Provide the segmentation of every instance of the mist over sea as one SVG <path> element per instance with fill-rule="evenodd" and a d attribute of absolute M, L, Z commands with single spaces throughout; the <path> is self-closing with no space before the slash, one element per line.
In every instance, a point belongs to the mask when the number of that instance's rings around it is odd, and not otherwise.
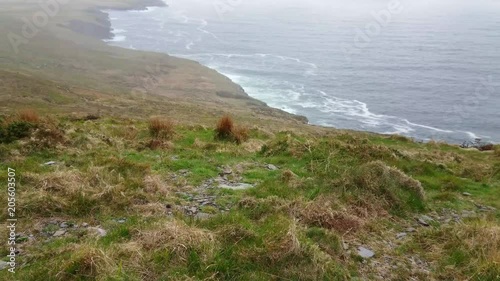
<path fill-rule="evenodd" d="M 382 133 L 396 133 L 424 140 L 443 140 L 456 143 L 476 138 L 500 143 L 500 1 L 492 0 L 467 1 L 361 0 L 354 1 L 326 0 L 297 1 L 293 0 L 179 0 L 166 2 L 168 7 L 153 7 L 143 11 L 108 11 L 115 36 L 108 44 L 129 48 L 161 52 L 198 61 L 224 74 L 243 87 L 249 95 L 265 102 L 270 106 L 306 116 L 313 124 Z"/>

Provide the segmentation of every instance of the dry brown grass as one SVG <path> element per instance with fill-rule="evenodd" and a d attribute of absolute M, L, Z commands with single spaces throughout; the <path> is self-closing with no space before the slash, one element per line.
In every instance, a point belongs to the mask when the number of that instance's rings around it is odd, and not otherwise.
<path fill-rule="evenodd" d="M 207 230 L 189 226 L 181 221 L 173 220 L 156 223 L 151 229 L 144 231 L 139 231 L 135 237 L 136 241 L 141 245 L 144 250 L 149 251 L 167 250 L 172 253 L 172 257 L 176 260 L 183 262 L 185 262 L 187 259 L 191 250 L 196 251 L 202 259 L 206 260 L 214 256 L 217 245 L 215 235 Z"/>
<path fill-rule="evenodd" d="M 146 147 L 152 150 L 162 149 L 166 149 L 166 150 L 170 149 L 174 146 L 172 142 L 163 140 L 164 139 L 151 139 L 146 145 Z"/>
<path fill-rule="evenodd" d="M 72 244 L 65 250 L 72 255 L 68 259 L 63 261 L 62 263 L 55 266 L 54 270 L 58 270 L 55 276 L 57 280 L 65 281 L 66 280 L 74 280 L 75 276 L 83 276 L 95 280 L 100 276 L 105 276 L 118 269 L 116 262 L 109 257 L 104 250 L 96 246 L 85 244 Z"/>
<path fill-rule="evenodd" d="M 222 140 L 231 140 L 234 126 L 234 122 L 230 116 L 226 115 L 221 118 L 218 122 L 216 126 L 216 138 Z"/>
<path fill-rule="evenodd" d="M 147 175 L 144 179 L 144 188 L 143 188 L 146 193 L 157 195 L 165 196 L 169 196 L 171 193 L 169 188 L 165 181 L 158 175 Z"/>
<path fill-rule="evenodd" d="M 19 120 L 31 123 L 38 123 L 40 122 L 40 118 L 37 112 L 33 109 L 23 109 L 18 112 L 17 116 Z"/>
<path fill-rule="evenodd" d="M 341 233 L 351 232 L 355 232 L 363 225 L 363 221 L 357 217 L 340 210 L 335 210 L 330 206 L 333 204 L 326 199 L 320 199 L 309 202 L 298 211 L 301 222 L 311 226 L 316 226 L 335 230 Z"/>
<path fill-rule="evenodd" d="M 267 246 L 267 257 L 271 260 L 272 264 L 291 257 L 301 257 L 303 254 L 303 250 L 299 238 L 299 234 L 297 222 L 294 220 L 292 220 L 289 225 L 287 232 L 273 237 L 269 237 L 266 242 Z"/>
<path fill-rule="evenodd" d="M 249 129 L 245 127 L 241 126 L 235 126 L 233 119 L 229 116 L 225 115 L 217 123 L 215 130 L 216 135 L 216 139 L 221 140 L 232 141 L 238 144 L 241 144 L 249 139 Z"/>
<path fill-rule="evenodd" d="M 172 139 L 175 133 L 174 124 L 171 120 L 155 117 L 157 118 L 151 118 L 149 122 L 149 129 L 150 135 L 152 138 L 159 139 Z"/>
<path fill-rule="evenodd" d="M 33 131 L 32 136 L 30 140 L 30 146 L 38 148 L 54 148 L 60 145 L 64 145 L 67 141 L 67 137 L 66 139 L 65 133 L 60 127 L 54 120 L 47 119 L 45 122 L 39 124 L 37 128 Z"/>
<path fill-rule="evenodd" d="M 249 139 L 249 132 L 248 128 L 239 126 L 236 126 L 232 131 L 232 135 L 234 139 L 234 140 L 237 144 L 241 144 Z"/>

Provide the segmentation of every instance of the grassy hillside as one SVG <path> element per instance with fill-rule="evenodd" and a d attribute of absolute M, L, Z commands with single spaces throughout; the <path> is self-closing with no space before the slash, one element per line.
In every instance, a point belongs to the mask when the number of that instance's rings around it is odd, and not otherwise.
<path fill-rule="evenodd" d="M 186 125 L 177 120 L 154 122 L 132 119 L 84 117 L 39 117 L 30 111 L 4 118 L 4 135 L 15 135 L 11 124 L 28 123 L 28 135 L 17 140 L 4 138 L 0 147 L 1 169 L 15 168 L 18 174 L 19 264 L 15 278 L 2 272 L 3 280 L 348 280 L 356 278 L 375 280 L 498 280 L 500 272 L 499 262 L 500 150 L 481 152 L 438 143 L 420 144 L 402 137 L 343 132 L 313 133 L 283 130 L 269 130 L 261 126 L 253 126 L 237 118 L 237 126 L 249 128 L 242 144 L 216 138 L 215 126 Z M 360 246 L 374 253 L 373 257 L 360 257 Z M 1 212 L 1 220 L 5 222 L 7 215 L 5 208 Z M 6 193 L 1 193 L 0 202 L 7 202 Z M 1 237 L 7 237 L 6 228 L 2 227 Z M 0 180 L 6 182 L 7 174 L 2 172 Z M 1 255 L 8 254 L 3 246 Z"/>
<path fill-rule="evenodd" d="M 401 137 L 331 129 L 307 125 L 304 118 L 273 109 L 247 96 L 240 87 L 216 72 L 194 62 L 154 53 L 140 52 L 107 46 L 99 39 L 108 35 L 106 15 L 98 10 L 105 4 L 96 0 L 79 0 L 65 6 L 16 53 L 7 40 L 0 40 L 0 170 L 0 182 L 6 186 L 9 168 L 16 170 L 17 263 L 15 275 L 7 271 L 8 266 L 7 191 L 0 194 L 0 237 L 4 237 L 0 250 L 0 280 L 364 280 L 498 280 L 500 273 L 500 147 L 481 151 L 440 143 L 421 143 Z M 30 17 L 40 10 L 37 1 L 0 0 L 0 35 L 21 31 L 24 17 Z M 117 1 L 106 1 L 105 7 L 125 9 L 144 6 L 146 1 Z M 235 125 L 228 119 L 215 125 L 223 115 L 231 115 Z"/>

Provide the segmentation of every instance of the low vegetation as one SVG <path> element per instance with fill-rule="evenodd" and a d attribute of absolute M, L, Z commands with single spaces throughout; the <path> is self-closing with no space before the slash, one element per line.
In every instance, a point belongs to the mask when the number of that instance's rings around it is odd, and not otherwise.
<path fill-rule="evenodd" d="M 215 130 L 216 134 L 216 139 L 221 140 L 232 141 L 238 144 L 240 144 L 247 140 L 249 136 L 249 131 L 246 127 L 235 126 L 233 119 L 229 116 L 225 115 L 218 122 Z"/>
<path fill-rule="evenodd" d="M 276 130 L 272 132 L 258 127 L 238 133 L 232 119 L 226 116 L 216 122 L 216 129 L 154 118 L 149 120 L 113 118 L 104 116 L 97 118 L 80 118 L 39 116 L 30 111 L 5 116 L 2 124 L 1 163 L 2 170 L 12 167 L 18 171 L 19 232 L 18 245 L 20 250 L 16 280 L 349 280 L 357 278 L 365 280 L 497 280 L 500 274 L 499 227 L 500 190 L 500 160 L 497 147 L 495 152 L 464 149 L 454 145 L 417 143 L 405 138 L 335 131 L 320 134 Z M 363 258 L 358 247 L 369 248 L 375 256 Z M 0 280 L 12 280 L 11 276 L 2 273 Z M 2 208 L 0 219 L 6 221 L 6 210 Z M 245 143 L 236 139 L 237 134 L 244 135 Z M 0 194 L 0 201 L 7 202 L 6 194 Z M 7 247 L 1 247 L 0 253 L 5 257 Z M 0 234 L 6 238 L 6 228 L 1 228 Z M 224 186 L 244 186 L 233 190 Z M 161 145 L 150 145 L 155 140 Z"/>

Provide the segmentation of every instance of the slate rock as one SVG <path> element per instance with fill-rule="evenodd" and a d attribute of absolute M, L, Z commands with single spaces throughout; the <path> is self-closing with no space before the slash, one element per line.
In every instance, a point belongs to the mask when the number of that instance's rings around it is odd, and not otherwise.
<path fill-rule="evenodd" d="M 362 257 L 363 258 L 368 259 L 366 258 L 371 258 L 376 254 L 373 251 L 367 248 L 361 246 L 359 247 L 358 248 L 358 255 Z"/>
<path fill-rule="evenodd" d="M 60 237 L 66 234 L 66 230 L 63 229 L 61 230 L 56 231 L 53 235 L 53 237 Z"/>

